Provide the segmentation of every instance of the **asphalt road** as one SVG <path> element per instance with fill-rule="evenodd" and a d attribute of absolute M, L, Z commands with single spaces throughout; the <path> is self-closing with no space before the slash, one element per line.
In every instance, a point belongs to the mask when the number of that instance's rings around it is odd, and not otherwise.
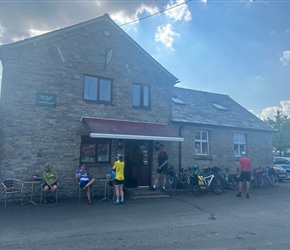
<path fill-rule="evenodd" d="M 250 199 L 236 197 L 234 191 L 227 191 L 220 195 L 209 194 L 198 197 L 191 195 L 183 195 L 170 198 L 161 198 L 138 200 L 129 200 L 123 205 L 115 205 L 108 201 L 101 202 L 95 201 L 94 205 L 89 205 L 84 200 L 79 203 L 77 199 L 60 199 L 57 204 L 40 204 L 36 205 L 30 204 L 24 206 L 9 203 L 5 209 L 2 202 L 0 206 L 0 249 L 97 249 L 238 249 L 290 249 L 290 181 L 281 182 L 277 187 L 268 187 L 264 189 L 253 188 Z"/>

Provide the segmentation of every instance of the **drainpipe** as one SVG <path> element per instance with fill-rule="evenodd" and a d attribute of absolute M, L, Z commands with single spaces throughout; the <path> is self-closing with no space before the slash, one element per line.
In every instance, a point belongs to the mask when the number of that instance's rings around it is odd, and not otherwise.
<path fill-rule="evenodd" d="M 179 142 L 179 173 L 182 167 L 181 164 L 182 166 L 182 153 L 181 142 Z M 181 125 L 179 128 L 179 136 L 182 137 L 182 129 L 184 126 L 185 125 Z"/>

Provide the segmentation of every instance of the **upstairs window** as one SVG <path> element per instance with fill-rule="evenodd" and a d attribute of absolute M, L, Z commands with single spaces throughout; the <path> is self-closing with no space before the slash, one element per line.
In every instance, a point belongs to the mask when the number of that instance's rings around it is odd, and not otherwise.
<path fill-rule="evenodd" d="M 82 136 L 81 147 L 81 163 L 87 163 L 85 164 L 93 163 L 91 164 L 98 163 L 108 163 L 110 162 L 111 142 L 109 139 L 105 139 L 93 138 L 86 136 Z"/>
<path fill-rule="evenodd" d="M 111 93 L 112 91 L 112 80 L 103 78 L 85 75 L 84 82 L 84 100 L 93 101 L 104 103 L 111 103 L 112 101 Z"/>
<path fill-rule="evenodd" d="M 150 107 L 150 87 L 147 85 L 137 84 L 133 84 L 133 104 L 132 102 L 133 107 L 137 107 L 148 108 Z"/>
<path fill-rule="evenodd" d="M 237 156 L 241 156 L 241 154 L 243 151 L 246 152 L 246 146 L 245 135 L 243 134 L 234 134 L 234 155 Z"/>
<path fill-rule="evenodd" d="M 208 155 L 209 153 L 208 133 L 207 131 L 201 131 L 197 130 L 196 132 L 195 130 L 195 154 L 198 155 Z"/>

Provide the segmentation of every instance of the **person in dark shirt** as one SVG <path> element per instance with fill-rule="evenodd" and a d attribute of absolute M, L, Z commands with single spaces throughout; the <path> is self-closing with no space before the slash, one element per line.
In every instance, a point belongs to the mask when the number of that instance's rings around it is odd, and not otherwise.
<path fill-rule="evenodd" d="M 161 190 L 161 191 L 165 192 L 166 182 L 166 178 L 168 163 L 168 155 L 165 150 L 165 146 L 161 144 L 160 147 L 160 151 L 158 155 L 158 162 L 157 173 L 156 175 L 154 184 L 152 188 L 155 192 L 161 173 L 162 174 L 163 180 L 163 186 Z"/>

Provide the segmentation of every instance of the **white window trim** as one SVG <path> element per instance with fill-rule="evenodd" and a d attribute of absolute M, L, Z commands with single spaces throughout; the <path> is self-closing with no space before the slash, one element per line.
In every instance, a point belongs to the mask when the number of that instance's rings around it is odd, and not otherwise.
<path fill-rule="evenodd" d="M 209 135 L 208 131 L 199 130 L 195 130 L 197 131 L 194 131 L 194 139 L 195 141 L 194 146 L 196 142 L 199 142 L 201 151 L 201 153 L 197 153 L 195 152 L 196 155 L 209 155 Z M 204 151 L 202 147 L 202 143 L 205 142 L 206 142 L 207 146 L 207 154 L 203 154 L 202 152 Z M 203 140 L 202 137 L 202 133 L 204 133 L 204 131 L 207 135 L 207 140 Z M 200 138 L 202 138 L 197 140 L 195 136 L 196 132 L 199 132 L 200 134 Z"/>
<path fill-rule="evenodd" d="M 235 156 L 240 156 L 242 151 L 245 151 L 246 153 L 246 138 L 245 134 L 234 134 L 234 139 L 233 137 L 234 142 L 234 146 L 237 145 L 238 145 L 238 154 L 235 153 L 235 150 L 234 152 Z M 244 150 L 241 150 L 240 148 L 242 144 L 244 146 Z M 238 141 L 235 141 L 235 136 L 238 136 Z M 243 137 L 243 140 L 241 140 L 241 137 Z"/>

